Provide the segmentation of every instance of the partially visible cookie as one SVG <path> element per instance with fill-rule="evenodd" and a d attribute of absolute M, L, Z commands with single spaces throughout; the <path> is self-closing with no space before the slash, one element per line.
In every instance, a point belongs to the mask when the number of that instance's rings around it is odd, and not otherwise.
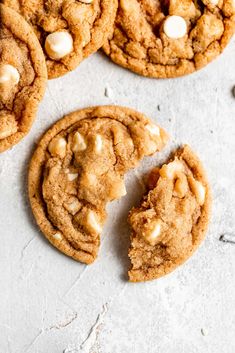
<path fill-rule="evenodd" d="M 156 78 L 166 78 L 182 76 L 193 72 L 201 68 L 206 65 L 220 54 L 228 43 L 234 32 L 235 24 L 235 4 L 234 0 L 203 0 L 203 1 L 191 0 L 120 0 L 116 19 L 113 32 L 104 46 L 105 53 L 116 63 L 141 75 Z"/>
<path fill-rule="evenodd" d="M 152 280 L 164 276 L 175 269 L 186 261 L 197 249 L 204 238 L 210 218 L 211 206 L 212 201 L 210 188 L 201 162 L 191 149 L 187 145 L 177 151 L 171 160 L 161 168 L 156 168 L 150 173 L 149 180 L 149 186 L 150 190 L 143 200 L 140 206 L 131 211 L 129 217 L 129 221 L 132 228 L 131 245 L 129 252 L 132 267 L 129 273 L 129 279 L 133 282 Z"/>
<path fill-rule="evenodd" d="M 119 198 L 126 194 L 124 175 L 129 169 L 135 167 L 144 156 L 149 156 L 163 148 L 168 138 L 164 130 L 155 125 L 145 116 L 128 108 L 113 106 L 102 106 L 78 111 L 65 117 L 54 125 L 44 136 L 38 145 L 30 163 L 29 176 L 29 195 L 32 209 L 38 225 L 50 242 L 62 252 L 76 260 L 89 264 L 93 262 L 96 258 L 100 242 L 100 237 L 106 217 L 106 203 Z"/>
<path fill-rule="evenodd" d="M 43 96 L 47 79 L 47 73 L 45 59 L 39 42 L 34 32 L 25 20 L 17 13 L 4 5 L 0 4 L 0 153 L 14 145 L 27 134 L 35 118 L 38 106 Z"/>
<path fill-rule="evenodd" d="M 112 28 L 116 13 L 117 7 L 117 0 L 23 0 L 3 0 L 4 3 L 20 13 L 33 27 L 37 35 L 44 50 L 47 64 L 49 78 L 55 78 L 61 76 L 77 67 L 82 60 L 99 49 L 103 44 Z"/>

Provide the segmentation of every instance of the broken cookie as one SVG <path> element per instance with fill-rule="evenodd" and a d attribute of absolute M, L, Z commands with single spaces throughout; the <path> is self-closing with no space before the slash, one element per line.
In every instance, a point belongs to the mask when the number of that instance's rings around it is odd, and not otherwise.
<path fill-rule="evenodd" d="M 149 156 L 162 149 L 165 145 L 168 139 L 164 130 L 154 124 L 145 116 L 128 108 L 113 106 L 105 106 L 81 110 L 67 116 L 55 124 L 44 136 L 38 145 L 30 163 L 29 176 L 29 195 L 32 209 L 37 222 L 41 230 L 51 243 L 62 252 L 76 260 L 89 264 L 96 259 L 100 241 L 100 237 L 106 218 L 106 208 L 107 202 L 120 198 L 126 194 L 124 175 L 129 169 L 135 167 L 144 156 Z"/>
<path fill-rule="evenodd" d="M 0 4 L 0 152 L 2 152 L 19 142 L 28 132 L 35 118 L 38 106 L 44 94 L 47 78 L 47 73 L 45 59 L 39 42 L 33 31 L 26 21 L 18 14 L 4 5 Z"/>
<path fill-rule="evenodd" d="M 164 276 L 175 269 L 186 261 L 197 249 L 204 238 L 210 218 L 211 204 L 211 194 L 207 179 L 201 162 L 191 149 L 187 145 L 177 151 L 171 160 L 160 168 L 156 168 L 150 173 L 148 185 L 150 190 L 143 200 L 140 206 L 132 209 L 129 216 L 129 222 L 132 228 L 131 243 L 129 254 L 132 266 L 129 272 L 129 277 L 130 281 L 135 282 L 151 280 Z"/>
<path fill-rule="evenodd" d="M 109 37 L 104 46 L 105 53 L 116 63 L 141 75 L 156 78 L 166 78 L 182 76 L 193 72 L 201 68 L 206 65 L 220 54 L 228 43 L 234 32 L 235 24 L 235 2 L 232 0 L 205 0 L 201 1 L 185 0 L 120 0 L 116 19 L 113 32 Z"/>
<path fill-rule="evenodd" d="M 17 11 L 32 25 L 43 48 L 47 64 L 49 78 L 55 78 L 61 76 L 77 67 L 82 60 L 99 49 L 103 44 L 112 28 L 116 13 L 117 7 L 117 0 L 26 0 L 22 1 L 18 0 L 3 0 L 3 3 Z"/>

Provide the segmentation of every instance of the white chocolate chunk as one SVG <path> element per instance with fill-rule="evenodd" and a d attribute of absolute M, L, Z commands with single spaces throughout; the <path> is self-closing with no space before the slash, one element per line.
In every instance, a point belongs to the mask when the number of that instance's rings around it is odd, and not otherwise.
<path fill-rule="evenodd" d="M 149 232 L 145 234 L 145 238 L 151 245 L 155 245 L 158 240 L 159 235 L 160 237 L 161 231 L 161 220 L 158 219 L 151 224 L 150 228 L 151 228 Z"/>
<path fill-rule="evenodd" d="M 55 32 L 48 35 L 45 42 L 45 49 L 49 57 L 54 60 L 58 60 L 61 59 L 73 51 L 73 39 L 70 33 L 66 32 Z"/>
<path fill-rule="evenodd" d="M 201 206 L 205 203 L 206 191 L 205 187 L 202 184 L 202 183 L 196 180 L 192 177 L 190 177 L 189 180 L 190 187 L 192 191 L 196 198 L 196 199 L 200 206 Z"/>
<path fill-rule="evenodd" d="M 98 220 L 98 218 L 95 212 L 91 210 L 90 210 L 87 217 L 87 225 L 91 231 L 96 232 L 94 233 L 100 234 L 102 231 L 102 227 Z"/>
<path fill-rule="evenodd" d="M 13 83 L 11 84 L 16 85 L 18 84 L 20 79 L 20 75 L 17 69 L 13 66 L 8 64 L 5 64 L 0 66 L 0 84 Z"/>
<path fill-rule="evenodd" d="M 215 6 L 218 5 L 220 0 L 209 0 L 210 3 Z"/>
<path fill-rule="evenodd" d="M 62 137 L 55 137 L 50 143 L 48 148 L 51 155 L 56 156 L 60 156 L 58 157 L 64 158 L 66 154 L 67 141 Z"/>
<path fill-rule="evenodd" d="M 124 181 L 121 180 L 117 182 L 112 184 L 112 187 L 110 191 L 110 195 L 111 199 L 117 199 L 122 197 L 126 195 L 127 193 Z"/>
<path fill-rule="evenodd" d="M 174 195 L 175 195 L 181 198 L 185 197 L 186 194 L 188 190 L 188 183 L 186 175 L 184 173 L 180 173 L 182 174 L 179 174 L 175 183 L 174 188 Z"/>
<path fill-rule="evenodd" d="M 78 173 L 67 173 L 67 177 L 69 181 L 73 181 L 77 179 L 78 177 Z"/>
<path fill-rule="evenodd" d="M 80 0 L 78 1 L 86 4 L 90 4 L 94 1 L 92 0 Z"/>
<path fill-rule="evenodd" d="M 136 7 L 137 9 L 138 2 L 135 1 L 137 0 L 120 0 L 120 7 L 126 12 L 131 13 L 135 13 L 136 11 Z"/>
<path fill-rule="evenodd" d="M 179 161 L 177 160 L 165 165 L 159 170 L 161 177 L 169 179 L 174 179 L 177 175 L 179 173 L 184 171 L 184 167 L 182 163 Z"/>
<path fill-rule="evenodd" d="M 103 141 L 101 135 L 97 134 L 95 138 L 95 149 L 96 153 L 99 153 L 97 154 L 101 153 L 103 145 Z"/>
<path fill-rule="evenodd" d="M 79 201 L 76 199 L 75 199 L 70 203 L 66 203 L 65 207 L 69 213 L 70 212 L 73 216 L 74 215 L 81 209 L 81 205 Z"/>
<path fill-rule="evenodd" d="M 158 126 L 151 124 L 149 124 L 144 127 L 153 135 L 160 136 L 160 128 Z"/>
<path fill-rule="evenodd" d="M 14 133 L 17 132 L 17 128 L 15 131 L 10 130 L 12 129 L 8 129 L 4 131 L 0 131 L 0 139 L 5 139 L 5 138 L 10 136 Z"/>
<path fill-rule="evenodd" d="M 61 241 L 63 238 L 61 233 L 59 232 L 58 232 L 53 235 L 54 239 L 59 240 L 57 241 Z"/>
<path fill-rule="evenodd" d="M 15 120 L 12 116 L 13 115 L 7 115 L 7 114 L 2 118 L 1 116 L 0 125 L 0 139 L 3 139 L 16 133 L 18 129 L 17 124 Z"/>
<path fill-rule="evenodd" d="M 164 32 L 169 38 L 174 39 L 179 39 L 184 37 L 187 33 L 187 24 L 183 17 L 174 15 L 173 16 L 169 16 L 165 21 L 163 27 Z"/>
<path fill-rule="evenodd" d="M 97 184 L 97 176 L 93 173 L 87 173 L 83 175 L 83 181 L 84 179 L 86 185 L 86 182 L 88 186 L 93 186 L 96 182 Z"/>
<path fill-rule="evenodd" d="M 74 152 L 78 152 L 86 150 L 87 146 L 86 142 L 83 136 L 78 132 L 77 131 L 74 135 L 73 140 L 72 151 Z"/>

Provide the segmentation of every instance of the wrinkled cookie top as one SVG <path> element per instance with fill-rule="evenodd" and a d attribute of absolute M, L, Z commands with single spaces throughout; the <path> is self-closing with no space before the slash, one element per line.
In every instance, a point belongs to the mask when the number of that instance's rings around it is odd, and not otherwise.
<path fill-rule="evenodd" d="M 118 64 L 145 76 L 159 78 L 176 77 L 188 74 L 204 66 L 220 54 L 228 42 L 234 32 L 235 22 L 235 0 L 206 0 L 200 1 L 194 0 L 120 0 L 113 33 L 109 38 L 104 47 L 106 54 L 110 56 L 112 60 Z"/>
<path fill-rule="evenodd" d="M 160 168 L 156 168 L 150 173 L 149 180 L 149 185 L 150 191 L 144 198 L 140 206 L 131 211 L 129 217 L 129 221 L 132 228 L 131 247 L 129 251 L 129 255 L 132 265 L 129 275 L 130 280 L 134 282 L 150 280 L 158 278 L 172 271 L 188 259 L 197 248 L 204 238 L 210 218 L 211 199 L 211 195 L 207 180 L 201 163 L 197 157 L 188 146 L 184 146 L 182 149 L 178 150 L 172 160 Z"/>
<path fill-rule="evenodd" d="M 31 162 L 29 174 L 29 192 L 31 204 L 37 222 L 42 231 L 52 244 L 66 254 L 81 262 L 90 263 L 94 261 L 97 255 L 102 230 L 106 216 L 105 209 L 107 202 L 120 198 L 126 194 L 124 175 L 129 169 L 135 167 L 142 158 L 162 149 L 167 141 L 167 135 L 162 129 L 152 123 L 147 117 L 128 108 L 104 106 L 82 110 L 69 115 L 57 123 L 45 135 L 38 146 Z"/>
<path fill-rule="evenodd" d="M 85 57 L 98 50 L 102 45 L 112 27 L 116 12 L 117 6 L 117 0 L 23 0 L 2 0 L 6 5 L 21 13 L 25 18 L 34 28 L 43 48 L 47 63 L 49 78 L 53 78 L 58 77 L 74 69 Z"/>
<path fill-rule="evenodd" d="M 14 11 L 0 4 L 0 153 L 16 143 L 27 133 L 35 117 L 37 107 L 44 93 L 47 77 L 47 73 L 44 55 L 36 36 L 31 28 L 23 18 Z"/>

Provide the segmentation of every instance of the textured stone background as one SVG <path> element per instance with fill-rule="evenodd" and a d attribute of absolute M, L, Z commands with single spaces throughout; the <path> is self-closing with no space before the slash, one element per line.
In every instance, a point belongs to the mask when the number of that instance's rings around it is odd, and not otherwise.
<path fill-rule="evenodd" d="M 160 81 L 143 78 L 116 66 L 100 53 L 93 56 L 86 61 L 74 72 L 60 79 L 49 82 L 47 92 L 39 110 L 38 117 L 29 136 L 12 150 L 0 155 L 0 353 L 111 353 L 235 353 L 235 245 L 219 241 L 220 234 L 235 234 L 235 162 L 234 158 L 235 144 L 235 100 L 231 92 L 235 79 L 235 40 L 222 56 L 203 70 L 193 75 L 179 79 Z M 143 284 L 128 284 L 125 274 L 129 265 L 127 258 L 128 230 L 126 219 L 129 208 L 141 197 L 142 189 L 139 181 L 140 175 L 165 156 L 145 160 L 137 171 L 129 173 L 126 178 L 128 197 L 109 205 L 109 219 L 104 231 L 98 262 L 88 267 L 75 262 L 53 249 L 39 232 L 32 217 L 26 194 L 26 179 L 28 162 L 36 141 L 47 128 L 66 113 L 82 107 L 111 103 L 129 106 L 147 114 L 162 125 L 172 135 L 172 142 L 165 151 L 166 156 L 175 144 L 188 142 L 198 153 L 205 164 L 213 187 L 214 198 L 213 219 L 206 240 L 194 257 L 175 272 L 159 280 Z M 109 96 L 105 97 L 105 88 Z"/>

